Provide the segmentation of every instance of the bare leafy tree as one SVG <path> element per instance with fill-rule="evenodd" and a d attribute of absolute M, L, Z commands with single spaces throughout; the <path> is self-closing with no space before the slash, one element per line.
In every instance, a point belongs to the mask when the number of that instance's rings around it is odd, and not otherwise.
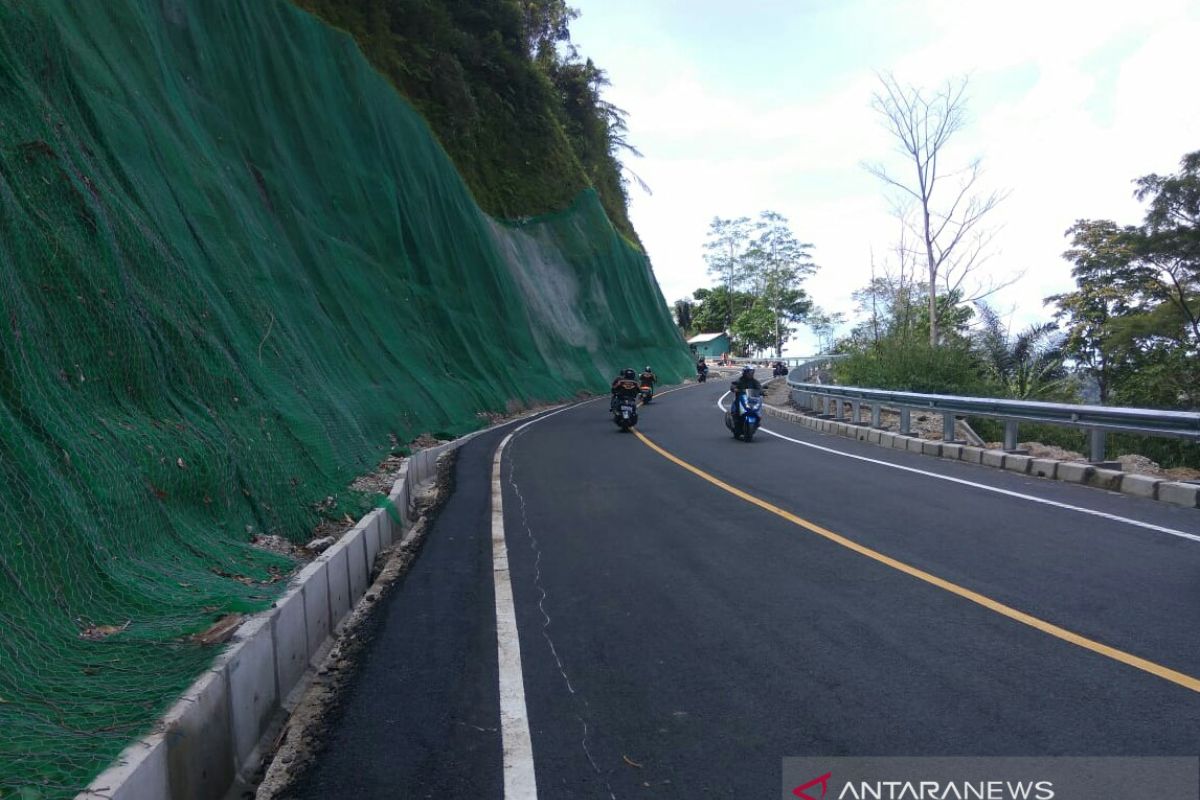
<path fill-rule="evenodd" d="M 704 248 L 706 252 L 704 258 L 708 265 L 709 274 L 724 281 L 728 296 L 728 312 L 725 329 L 731 329 L 734 319 L 734 293 L 744 279 L 745 274 L 742 266 L 753 229 L 750 218 L 723 219 L 715 216 L 710 224 Z"/>
<path fill-rule="evenodd" d="M 894 136 L 900 152 L 909 160 L 911 179 L 901 179 L 880 164 L 863 164 L 868 171 L 896 192 L 897 215 L 907 223 L 927 267 L 931 346 L 938 345 L 940 332 L 937 297 L 939 291 L 948 294 L 957 292 L 963 302 L 978 301 L 1002 287 L 989 283 L 969 292 L 964 281 L 986 261 L 994 232 L 983 225 L 984 219 L 1006 196 L 1002 192 L 980 192 L 977 185 L 982 171 L 978 157 L 959 169 L 948 169 L 941 159 L 948 142 L 966 126 L 966 78 L 960 78 L 935 91 L 900 84 L 891 73 L 879 74 L 881 88 L 873 96 L 872 107 L 880 116 L 883 127 Z"/>

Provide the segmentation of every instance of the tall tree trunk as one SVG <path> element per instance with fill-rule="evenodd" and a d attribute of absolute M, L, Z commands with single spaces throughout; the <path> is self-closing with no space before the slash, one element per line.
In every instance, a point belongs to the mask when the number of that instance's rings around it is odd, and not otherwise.
<path fill-rule="evenodd" d="M 936 285 L 938 266 L 934 256 L 932 243 L 930 216 L 927 199 L 923 204 L 923 209 L 926 251 L 928 263 L 929 282 L 928 293 L 928 309 L 930 324 L 930 348 L 937 348 L 939 341 L 939 324 L 936 299 Z"/>

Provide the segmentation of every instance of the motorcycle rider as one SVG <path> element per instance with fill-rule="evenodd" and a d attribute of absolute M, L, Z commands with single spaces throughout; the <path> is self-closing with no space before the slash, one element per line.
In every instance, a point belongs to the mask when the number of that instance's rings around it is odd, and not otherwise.
<path fill-rule="evenodd" d="M 648 385 L 652 391 L 657 380 L 656 376 L 649 365 L 647 365 L 639 377 L 640 384 L 644 386 Z"/>
<path fill-rule="evenodd" d="M 731 390 L 734 395 L 733 401 L 731 407 L 731 412 L 734 418 L 740 417 L 740 403 L 738 402 L 742 394 L 751 389 L 755 389 L 761 392 L 762 388 L 761 384 L 754 376 L 754 366 L 750 364 L 746 364 L 742 366 L 741 375 L 738 380 L 731 383 Z"/>
<path fill-rule="evenodd" d="M 708 371 L 708 366 L 704 356 L 700 356 L 696 364 L 696 368 L 697 374 L 701 374 Z"/>
<path fill-rule="evenodd" d="M 611 388 L 612 396 L 610 404 L 610 413 L 615 412 L 618 405 L 619 399 L 627 397 L 637 399 L 640 387 L 635 377 L 635 371 L 631 368 L 626 368 L 612 381 Z"/>

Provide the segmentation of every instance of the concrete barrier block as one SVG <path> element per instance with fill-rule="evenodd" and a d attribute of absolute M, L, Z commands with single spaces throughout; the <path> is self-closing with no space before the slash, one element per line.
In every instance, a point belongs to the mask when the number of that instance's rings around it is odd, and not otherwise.
<path fill-rule="evenodd" d="M 298 587 L 289 592 L 276 603 L 276 609 L 272 619 L 276 678 L 282 701 L 299 681 L 307 666 L 310 653 L 308 643 L 303 590 Z"/>
<path fill-rule="evenodd" d="M 954 443 L 947 443 L 943 442 L 941 446 L 941 456 L 944 458 L 959 460 L 961 459 L 961 452 L 963 445 Z"/>
<path fill-rule="evenodd" d="M 890 447 L 894 446 L 893 443 L 896 436 L 894 433 L 884 431 L 880 431 L 878 443 L 882 446 L 886 447 Z"/>
<path fill-rule="evenodd" d="M 942 454 L 943 445 L 940 441 L 928 440 L 921 440 L 920 444 L 922 453 L 927 455 L 938 456 Z"/>
<path fill-rule="evenodd" d="M 882 432 L 878 430 L 872 430 L 874 429 L 868 431 L 868 441 L 872 443 L 877 444 L 881 443 L 882 439 Z"/>
<path fill-rule="evenodd" d="M 315 561 L 303 569 L 297 580 L 307 578 L 303 585 L 303 589 L 308 657 L 310 661 L 333 630 L 330 615 L 328 577 L 328 563 L 324 561 Z M 312 575 L 306 575 L 311 569 Z"/>
<path fill-rule="evenodd" d="M 223 796 L 235 777 L 232 734 L 229 711 L 227 674 L 223 668 L 205 673 L 168 712 L 163 720 L 169 780 L 169 797 L 173 800 L 204 800 Z"/>
<path fill-rule="evenodd" d="M 913 437 L 904 436 L 897 433 L 893 438 L 892 445 L 893 449 L 907 450 L 909 447 L 909 442 L 913 440 Z"/>
<path fill-rule="evenodd" d="M 919 453 L 923 452 L 923 440 L 917 437 L 906 437 L 905 445 L 907 450 L 911 452 L 915 452 Z"/>
<path fill-rule="evenodd" d="M 1034 458 L 1030 460 L 1029 473 L 1033 476 L 1052 479 L 1056 477 L 1057 467 L 1059 463 L 1056 459 L 1039 458 Z"/>
<path fill-rule="evenodd" d="M 389 498 L 393 503 L 397 502 L 402 491 L 407 485 L 409 467 L 411 463 L 411 459 L 406 461 L 402 464 L 392 488 L 389 494 Z"/>
<path fill-rule="evenodd" d="M 862 426 L 855 426 L 853 432 L 854 437 L 860 441 L 869 441 L 869 437 L 871 433 L 870 429 Z"/>
<path fill-rule="evenodd" d="M 1191 508 L 1200 507 L 1200 485 L 1177 482 L 1161 482 L 1158 487 L 1158 500 L 1177 505 Z"/>
<path fill-rule="evenodd" d="M 335 629 L 351 608 L 350 585 L 347 546 L 341 543 L 348 541 L 344 539 L 337 543 L 342 546 L 335 545 L 327 560 L 328 570 L 329 602 L 332 625 Z"/>
<path fill-rule="evenodd" d="M 1093 468 L 1093 470 L 1086 479 L 1086 483 L 1091 486 L 1111 491 L 1119 491 L 1124 474 L 1121 470 L 1113 470 L 1109 469 Z"/>
<path fill-rule="evenodd" d="M 226 668 L 228 682 L 234 754 L 239 765 L 244 764 L 257 745 L 280 704 L 276 683 L 276 663 L 271 626 L 273 619 L 268 616 L 261 616 L 245 624 L 239 629 L 236 651 L 229 659 Z"/>
<path fill-rule="evenodd" d="M 165 798 L 170 796 L 170 790 L 166 744 L 162 734 L 153 734 L 132 744 L 121 753 L 112 765 L 94 779 L 88 787 L 77 796 L 77 800 L 142 800 L 146 798 Z"/>
<path fill-rule="evenodd" d="M 981 463 L 986 466 L 999 468 L 1003 468 L 1006 455 L 1005 451 L 1001 450 L 984 450 L 982 454 Z"/>
<path fill-rule="evenodd" d="M 982 457 L 983 449 L 975 446 L 964 445 L 960 450 L 959 459 L 968 463 L 978 464 L 982 463 Z"/>
<path fill-rule="evenodd" d="M 1025 455 L 1008 453 L 1005 457 L 1003 468 L 1007 470 L 1024 474 L 1028 473 L 1033 459 L 1029 456 Z"/>
<path fill-rule="evenodd" d="M 385 509 L 373 519 L 370 525 L 365 532 L 364 541 L 366 560 L 369 569 L 373 566 L 376 558 L 382 547 L 383 530 L 390 521 L 389 511 Z"/>
<path fill-rule="evenodd" d="M 349 578 L 349 602 L 352 607 L 365 592 L 369 583 L 369 570 L 367 564 L 365 542 L 366 527 L 357 532 L 345 549 L 347 554 Z"/>
<path fill-rule="evenodd" d="M 1089 476 L 1094 468 L 1087 464 L 1076 462 L 1068 462 L 1064 461 L 1059 463 L 1056 470 L 1056 477 L 1060 480 L 1076 483 L 1086 483 Z"/>
<path fill-rule="evenodd" d="M 1125 474 L 1121 481 L 1120 492 L 1135 496 L 1153 499 L 1157 496 L 1157 487 L 1163 481 L 1150 475 L 1132 474 Z"/>

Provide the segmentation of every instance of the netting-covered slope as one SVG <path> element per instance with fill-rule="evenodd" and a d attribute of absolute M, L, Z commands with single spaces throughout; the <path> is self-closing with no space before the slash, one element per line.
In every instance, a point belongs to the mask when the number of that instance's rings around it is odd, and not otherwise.
<path fill-rule="evenodd" d="M 498 223 L 482 214 L 422 121 L 366 63 L 350 40 L 280 0 L 41 0 L 0 4 L 0 798 L 33 786 L 43 796 L 66 796 L 89 780 L 152 721 L 215 655 L 187 638 L 225 613 L 260 609 L 278 592 L 290 563 L 248 544 L 255 532 L 303 539 L 319 519 L 314 505 L 373 467 L 392 445 L 425 431 L 461 433 L 484 423 L 480 413 L 603 387 L 615 368 L 651 363 L 667 378 L 681 377 L 690 365 L 644 257 L 619 239 L 590 192 L 563 214 L 523 223 Z"/>

